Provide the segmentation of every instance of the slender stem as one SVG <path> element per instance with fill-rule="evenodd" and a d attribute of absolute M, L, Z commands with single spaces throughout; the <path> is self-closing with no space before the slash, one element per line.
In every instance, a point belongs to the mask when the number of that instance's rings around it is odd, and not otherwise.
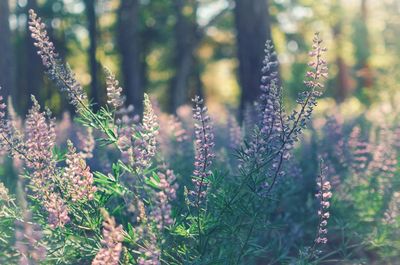
<path fill-rule="evenodd" d="M 245 248 L 247 245 L 250 239 L 251 235 L 253 232 L 257 218 L 258 214 L 257 212 L 256 216 L 252 217 L 254 218 L 252 224 L 252 225 L 247 235 L 245 242 L 241 248 L 238 258 L 236 262 L 236 264 L 240 264 L 239 263 L 244 253 Z"/>

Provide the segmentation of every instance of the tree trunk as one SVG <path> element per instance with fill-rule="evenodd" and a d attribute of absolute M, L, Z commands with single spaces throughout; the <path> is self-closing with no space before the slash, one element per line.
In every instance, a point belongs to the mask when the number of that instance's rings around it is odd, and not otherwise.
<path fill-rule="evenodd" d="M 98 107 L 103 102 L 100 102 L 101 98 L 100 88 L 98 85 L 98 63 L 96 58 L 97 42 L 97 24 L 95 8 L 96 0 L 85 0 L 85 6 L 89 36 L 89 41 L 90 41 L 88 53 L 89 53 L 89 65 L 91 78 L 91 82 L 90 86 L 91 96 L 95 104 L 95 109 L 98 109 Z"/>
<path fill-rule="evenodd" d="M 174 62 L 176 71 L 174 77 L 172 78 L 170 87 L 171 93 L 171 107 L 170 111 L 173 112 L 180 106 L 188 102 L 189 95 L 188 91 L 190 90 L 189 85 L 189 79 L 193 72 L 193 68 L 195 60 L 194 55 L 195 50 L 201 37 L 197 35 L 198 31 L 196 20 L 196 16 L 197 8 L 195 0 L 178 0 L 174 1 L 177 21 L 175 27 L 175 57 Z M 198 91 L 198 87 L 193 90 Z M 185 12 L 184 10 L 191 10 Z"/>
<path fill-rule="evenodd" d="M 337 103 L 342 103 L 353 91 L 353 81 L 351 78 L 350 72 L 343 55 L 342 27 L 343 19 L 340 17 L 335 23 L 332 28 L 334 46 L 335 44 L 334 50 L 336 53 L 336 64 L 338 71 L 336 79 L 336 85 L 334 93 L 334 96 Z M 333 11 L 339 14 L 344 13 L 338 1 L 335 1 L 332 7 Z"/>
<path fill-rule="evenodd" d="M 371 54 L 369 42 L 369 35 L 367 23 L 368 15 L 367 0 L 362 0 L 360 7 L 360 16 L 356 18 L 354 23 L 355 33 L 353 37 L 353 41 L 355 48 L 356 67 L 357 71 L 358 87 L 358 93 L 362 93 L 361 89 L 366 88 L 372 87 L 373 83 L 372 70 L 370 66 L 370 54 Z"/>
<path fill-rule="evenodd" d="M 141 55 L 139 22 L 139 11 L 140 1 L 136 0 L 121 0 L 121 1 L 118 13 L 118 38 L 119 48 L 121 55 L 122 70 L 127 100 L 127 104 L 131 104 L 134 105 L 136 113 L 142 113 L 143 107 L 144 90 L 142 77 L 143 71 Z"/>
<path fill-rule="evenodd" d="M 368 15 L 368 11 L 367 0 L 362 0 L 361 3 L 361 10 L 362 26 L 364 30 L 364 40 L 365 50 L 366 48 L 365 56 L 360 60 L 361 72 L 360 74 L 361 78 L 361 84 L 365 87 L 369 88 L 372 87 L 373 83 L 372 73 L 369 60 L 370 54 L 369 36 L 367 23 Z"/>
<path fill-rule="evenodd" d="M 3 97 L 5 102 L 7 101 L 7 97 L 9 96 L 11 91 L 13 91 L 15 87 L 15 78 L 14 55 L 12 47 L 12 39 L 9 24 L 9 9 L 8 0 L 2 0 L 0 3 L 0 50 L 2 54 L 0 57 L 0 85 L 2 88 L 0 93 Z"/>
<path fill-rule="evenodd" d="M 257 99 L 260 92 L 260 86 L 261 70 L 264 53 L 264 45 L 266 40 L 271 38 L 270 20 L 269 15 L 267 0 L 235 0 L 235 20 L 237 32 L 237 51 L 239 63 L 239 82 L 242 90 L 240 108 L 242 114 L 244 109 L 247 104 L 251 104 Z"/>

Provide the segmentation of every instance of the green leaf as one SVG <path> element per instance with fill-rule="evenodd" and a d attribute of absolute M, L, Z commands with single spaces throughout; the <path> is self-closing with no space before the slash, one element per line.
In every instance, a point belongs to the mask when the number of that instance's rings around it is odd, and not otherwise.
<path fill-rule="evenodd" d="M 158 186 L 156 182 L 155 183 L 153 178 L 146 178 L 145 181 L 145 183 L 151 187 L 156 189 L 159 190 L 160 188 Z"/>
<path fill-rule="evenodd" d="M 154 171 L 152 174 L 152 177 L 158 182 L 156 183 L 160 183 L 160 179 L 158 175 L 158 173 L 157 175 Z"/>

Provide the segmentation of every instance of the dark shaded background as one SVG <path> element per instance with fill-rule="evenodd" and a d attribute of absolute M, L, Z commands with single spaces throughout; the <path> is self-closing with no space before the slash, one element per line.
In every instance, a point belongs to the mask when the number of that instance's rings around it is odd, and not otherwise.
<path fill-rule="evenodd" d="M 44 20 L 61 56 L 67 60 L 95 102 L 105 104 L 105 87 L 102 66 L 107 66 L 116 72 L 123 85 L 128 100 L 140 113 L 144 91 L 157 95 L 163 109 L 172 113 L 181 105 L 187 103 L 194 94 L 206 96 L 210 104 L 218 102 L 241 110 L 257 97 L 262 56 L 265 39 L 273 39 L 281 62 L 282 83 L 285 88 L 286 100 L 290 103 L 301 89 L 307 60 L 307 53 L 314 31 L 320 31 L 329 49 L 330 76 L 326 93 L 327 101 L 341 103 L 350 98 L 360 106 L 368 106 L 381 98 L 393 93 L 398 77 L 400 43 L 396 40 L 400 33 L 400 1 L 392 0 L 375 1 L 371 0 L 331 1 L 287 0 L 103 0 L 0 0 L 0 82 L 3 96 L 11 95 L 18 113 L 25 114 L 29 106 L 29 95 L 34 94 L 58 115 L 68 107 L 63 97 L 44 76 L 43 69 L 27 30 L 27 13 L 30 8 L 35 9 Z"/>

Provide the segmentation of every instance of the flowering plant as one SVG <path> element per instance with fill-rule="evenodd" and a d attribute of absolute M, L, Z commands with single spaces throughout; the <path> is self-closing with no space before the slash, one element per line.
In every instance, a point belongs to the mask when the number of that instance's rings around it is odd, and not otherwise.
<path fill-rule="evenodd" d="M 33 106 L 26 118 L 24 130 L 19 129 L 13 120 L 6 117 L 7 106 L 1 101 L 0 124 L 0 146 L 15 159 L 19 159 L 23 165 L 16 197 L 0 185 L 1 213 L 0 231 L 8 231 L 0 236 L 1 257 L 2 263 L 39 264 L 253 264 L 278 260 L 281 254 L 286 253 L 286 259 L 314 262 L 318 259 L 317 248 L 327 242 L 326 230 L 331 196 L 331 184 L 326 180 L 325 169 L 321 170 L 318 180 L 319 219 L 316 237 L 306 256 L 290 253 L 293 249 L 290 244 L 281 249 L 273 248 L 275 242 L 267 243 L 271 238 L 284 240 L 285 235 L 272 216 L 279 212 L 279 202 L 289 195 L 281 192 L 291 180 L 287 177 L 297 169 L 292 153 L 310 119 L 323 85 L 321 79 L 327 77 L 327 64 L 323 57 L 326 50 L 318 34 L 314 35 L 311 57 L 305 83 L 306 90 L 299 95 L 297 110 L 287 115 L 282 102 L 282 89 L 279 82 L 277 57 L 271 42 L 267 40 L 260 97 L 254 108 L 260 115 L 255 124 L 245 120 L 247 135 L 234 118 L 230 117 L 232 142 L 229 146 L 237 148 L 237 166 L 219 166 L 230 164 L 219 157 L 213 122 L 203 99 L 195 96 L 193 111 L 194 127 L 186 126 L 183 117 L 164 116 L 157 108 L 148 95 L 144 95 L 144 112 L 141 120 L 131 114 L 132 107 L 125 105 L 122 90 L 113 73 L 105 68 L 108 103 L 96 111 L 69 66 L 62 61 L 49 38 L 44 24 L 32 9 L 29 13 L 31 34 L 48 75 L 62 91 L 66 92 L 70 102 L 75 108 L 79 124 L 87 128 L 84 133 L 79 134 L 80 143 L 67 142 L 67 150 L 56 146 L 56 123 L 48 109 L 44 111 L 32 95 Z M 159 150 L 160 146 L 167 148 L 189 142 L 192 130 L 194 145 L 186 145 L 188 152 L 193 151 L 194 162 L 189 170 L 173 171 L 173 150 Z M 103 167 L 90 166 L 90 160 L 99 159 Z M 96 157 L 101 153 L 111 153 L 110 157 Z"/>

